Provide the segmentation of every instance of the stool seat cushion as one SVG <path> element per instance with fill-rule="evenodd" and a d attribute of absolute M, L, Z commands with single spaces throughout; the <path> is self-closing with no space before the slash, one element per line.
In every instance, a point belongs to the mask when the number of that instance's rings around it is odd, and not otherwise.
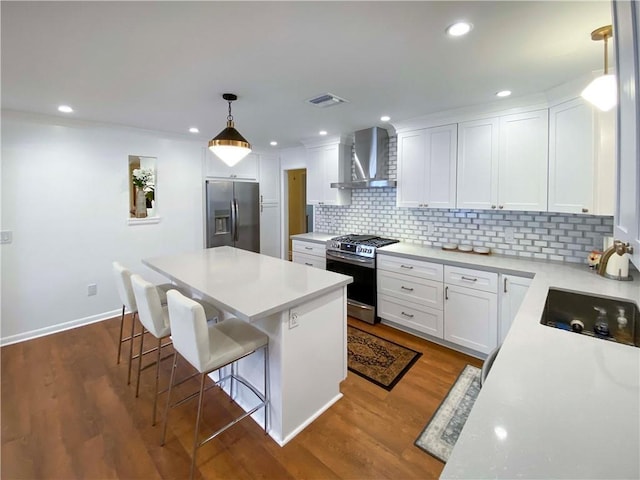
<path fill-rule="evenodd" d="M 237 359 L 262 347 L 268 343 L 268 336 L 259 330 L 242 320 L 235 318 L 229 318 L 218 324 L 213 324 L 209 326 L 209 342 L 211 354 L 209 361 L 203 366 L 203 371 L 214 370 L 219 368 Z"/>

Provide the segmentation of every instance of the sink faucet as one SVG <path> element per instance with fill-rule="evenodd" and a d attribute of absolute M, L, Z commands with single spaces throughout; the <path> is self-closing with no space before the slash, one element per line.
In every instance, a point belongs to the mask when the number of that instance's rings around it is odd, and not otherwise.
<path fill-rule="evenodd" d="M 617 240 L 615 240 L 612 246 L 605 251 L 602 255 L 599 262 L 597 273 L 608 278 L 620 280 L 629 280 L 628 271 L 628 258 L 625 253 L 633 254 L 633 248 L 627 243 Z"/>

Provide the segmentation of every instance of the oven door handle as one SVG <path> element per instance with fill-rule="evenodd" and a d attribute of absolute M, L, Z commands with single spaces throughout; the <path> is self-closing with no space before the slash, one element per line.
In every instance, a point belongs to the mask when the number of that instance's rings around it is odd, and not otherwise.
<path fill-rule="evenodd" d="M 375 268 L 375 261 L 372 259 L 365 259 L 353 256 L 347 256 L 347 255 L 334 252 L 326 251 L 326 258 L 337 261 L 361 266 L 369 268 Z"/>

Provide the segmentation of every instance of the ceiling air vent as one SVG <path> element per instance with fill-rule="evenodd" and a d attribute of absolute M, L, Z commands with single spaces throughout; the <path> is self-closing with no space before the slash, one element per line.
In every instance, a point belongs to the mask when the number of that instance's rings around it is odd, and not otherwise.
<path fill-rule="evenodd" d="M 343 103 L 348 102 L 347 100 L 339 97 L 330 93 L 326 93 L 307 100 L 307 102 L 318 107 L 322 107 L 322 108 L 340 104 Z"/>

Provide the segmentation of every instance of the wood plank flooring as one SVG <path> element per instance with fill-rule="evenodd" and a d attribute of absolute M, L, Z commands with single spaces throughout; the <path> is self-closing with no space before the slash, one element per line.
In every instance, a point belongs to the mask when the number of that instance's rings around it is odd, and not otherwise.
<path fill-rule="evenodd" d="M 131 385 L 127 385 L 127 361 L 116 364 L 119 317 L 106 321 L 1 348 L 1 478 L 6 479 L 175 479 L 188 477 L 196 408 L 195 400 L 171 411 L 166 446 L 159 446 L 165 395 L 159 397 L 159 424 L 151 426 L 153 398 L 153 369 L 143 372 L 140 397 L 135 397 L 135 373 Z M 415 439 L 440 404 L 465 364 L 482 365 L 478 360 L 382 325 L 371 326 L 350 318 L 349 324 L 422 352 L 422 356 L 390 393 L 351 372 L 341 386 L 344 397 L 284 447 L 280 447 L 248 418 L 199 449 L 196 478 L 247 479 L 416 479 L 438 478 L 444 465 L 413 445 Z M 212 389 L 205 396 L 204 432 L 222 425 L 239 409 L 220 390 Z M 162 365 L 161 388 L 168 382 L 170 363 L 168 359 Z M 181 385 L 182 393 L 195 390 L 197 383 Z M 185 376 L 190 372 L 186 367 L 178 370 Z"/>

